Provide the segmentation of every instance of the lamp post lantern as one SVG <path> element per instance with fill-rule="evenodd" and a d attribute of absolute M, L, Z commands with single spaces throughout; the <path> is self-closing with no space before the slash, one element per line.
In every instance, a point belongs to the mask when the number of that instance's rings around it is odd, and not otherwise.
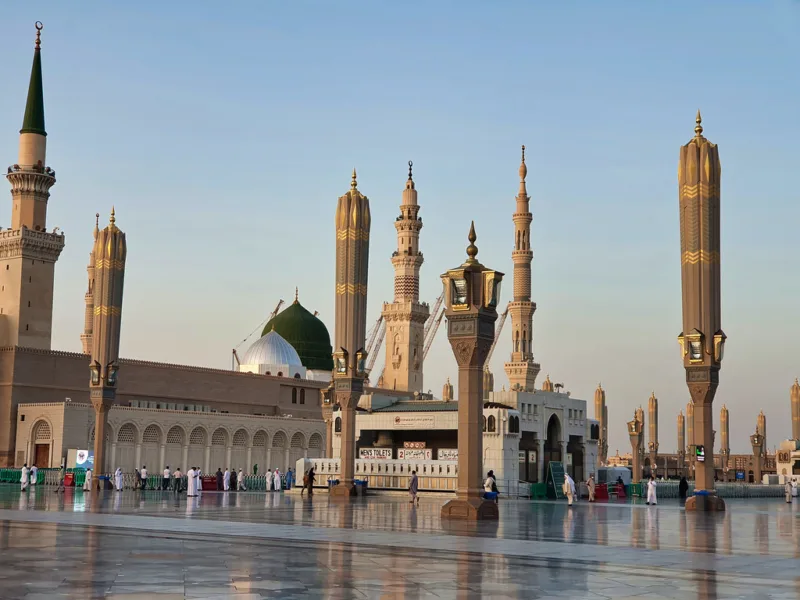
<path fill-rule="evenodd" d="M 458 478 L 456 498 L 443 505 L 441 517 L 470 520 L 499 519 L 497 504 L 483 498 L 482 478 L 483 436 L 482 429 L 483 407 L 483 369 L 494 338 L 502 273 L 485 268 L 476 258 L 479 249 L 473 243 L 477 240 L 473 222 L 468 237 L 470 244 L 466 249 L 468 257 L 463 264 L 440 275 L 443 282 L 449 340 L 458 365 Z"/>
<path fill-rule="evenodd" d="M 632 483 L 637 483 L 641 480 L 642 474 L 641 460 L 642 452 L 642 446 L 644 430 L 644 424 L 637 416 L 633 420 L 628 422 L 628 429 L 632 450 Z"/>
<path fill-rule="evenodd" d="M 718 148 L 702 135 L 701 117 L 699 110 L 696 118 L 695 137 L 681 147 L 678 172 L 679 190 L 682 298 L 683 331 L 678 337 L 694 414 L 693 433 L 695 476 L 695 495 L 687 500 L 685 510 L 716 511 L 725 510 L 725 502 L 716 495 L 714 485 L 713 437 L 713 419 L 712 406 L 717 387 L 726 338 L 721 326 L 720 243 L 720 178 L 721 170 Z"/>

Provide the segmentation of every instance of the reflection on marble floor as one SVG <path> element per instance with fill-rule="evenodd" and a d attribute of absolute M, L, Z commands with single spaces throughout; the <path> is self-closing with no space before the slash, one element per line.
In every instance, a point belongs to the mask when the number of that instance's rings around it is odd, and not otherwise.
<path fill-rule="evenodd" d="M 460 523 L 443 529 L 438 515 L 443 498 L 426 498 L 418 509 L 410 507 L 403 498 L 371 498 L 344 505 L 319 494 L 311 501 L 293 496 L 259 493 L 205 494 L 198 500 L 155 491 L 107 493 L 94 497 L 72 490 L 62 497 L 46 487 L 22 494 L 11 486 L 1 486 L 0 499 L 0 598 L 549 598 L 800 598 L 800 514 L 798 507 L 773 500 L 731 501 L 726 515 L 698 515 L 684 512 L 678 504 L 663 503 L 657 507 L 580 503 L 570 511 L 563 503 L 511 501 L 501 503 L 501 523 L 470 528 Z"/>

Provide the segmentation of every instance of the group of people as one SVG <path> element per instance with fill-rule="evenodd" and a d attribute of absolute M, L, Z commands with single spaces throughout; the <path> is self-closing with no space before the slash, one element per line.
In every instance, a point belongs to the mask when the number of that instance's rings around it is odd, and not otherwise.
<path fill-rule="evenodd" d="M 26 462 L 21 469 L 21 491 L 27 490 L 29 485 L 36 485 L 38 476 L 38 469 L 34 463 L 29 469 Z"/>

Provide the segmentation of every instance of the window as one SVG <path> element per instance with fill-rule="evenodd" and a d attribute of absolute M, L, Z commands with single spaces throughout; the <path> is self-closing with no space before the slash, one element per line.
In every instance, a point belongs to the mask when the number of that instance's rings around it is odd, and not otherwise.
<path fill-rule="evenodd" d="M 335 418 L 334 426 L 334 430 L 336 433 L 340 433 L 342 428 L 342 421 L 340 417 Z"/>
<path fill-rule="evenodd" d="M 487 420 L 487 424 L 488 432 L 496 432 L 496 420 L 494 416 L 490 415 Z"/>
<path fill-rule="evenodd" d="M 299 373 L 296 373 L 294 376 L 295 379 L 301 379 L 301 377 Z"/>
<path fill-rule="evenodd" d="M 297 390 L 296 388 L 292 388 L 292 404 L 297 404 Z"/>
<path fill-rule="evenodd" d="M 300 392 L 300 404 L 305 404 L 305 389 L 301 389 Z"/>
<path fill-rule="evenodd" d="M 278 377 L 282 377 L 283 375 L 283 373 L 282 372 L 278 372 L 277 375 Z"/>
<path fill-rule="evenodd" d="M 486 432 L 486 420 L 485 416 L 483 417 L 482 418 L 482 432 Z"/>
<path fill-rule="evenodd" d="M 20 416 L 20 421 L 24 422 L 25 420 L 25 415 L 23 414 L 21 415 Z"/>

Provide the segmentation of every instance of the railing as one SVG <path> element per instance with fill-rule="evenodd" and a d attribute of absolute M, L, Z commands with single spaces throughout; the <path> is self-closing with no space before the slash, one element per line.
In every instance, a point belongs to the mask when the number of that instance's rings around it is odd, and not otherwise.
<path fill-rule="evenodd" d="M 416 471 L 418 478 L 418 486 L 420 490 L 454 492 L 457 486 L 457 463 L 448 461 L 379 460 L 355 459 L 355 479 L 367 480 L 369 489 L 404 490 L 408 489 L 412 471 Z M 317 487 L 327 487 L 329 481 L 338 480 L 340 473 L 340 459 L 308 459 L 306 464 L 310 463 L 315 471 Z"/>
<path fill-rule="evenodd" d="M 719 498 L 754 498 L 783 497 L 785 490 L 783 485 L 773 485 L 727 482 L 717 482 L 714 487 Z M 679 498 L 678 489 L 679 481 L 673 480 L 656 482 L 656 493 L 658 498 Z M 695 493 L 695 481 L 688 481 L 688 486 L 687 498 Z M 646 495 L 646 481 L 639 484 Z"/>

